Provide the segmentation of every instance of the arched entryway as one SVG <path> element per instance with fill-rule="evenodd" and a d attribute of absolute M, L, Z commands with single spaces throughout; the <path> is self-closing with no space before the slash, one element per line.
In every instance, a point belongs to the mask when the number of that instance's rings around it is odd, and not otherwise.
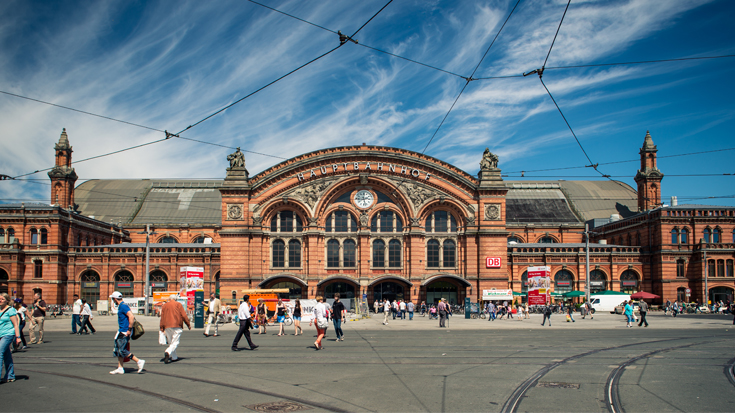
<path fill-rule="evenodd" d="M 554 293 L 564 293 L 573 291 L 574 278 L 573 274 L 569 271 L 565 269 L 562 269 L 555 274 L 554 279 Z"/>
<path fill-rule="evenodd" d="M 589 279 L 590 287 L 590 294 L 593 294 L 605 291 L 607 290 L 607 285 L 605 273 L 600 270 L 597 269 L 590 271 L 590 281 Z"/>
<path fill-rule="evenodd" d="M 279 276 L 272 277 L 260 283 L 259 287 L 266 289 L 288 289 L 289 292 L 279 293 L 279 298 L 286 299 L 303 299 L 307 297 L 308 290 L 306 284 L 297 277 L 281 275 Z"/>
<path fill-rule="evenodd" d="M 369 287 L 368 296 L 373 299 L 368 303 L 372 306 L 373 302 L 387 299 L 392 301 L 397 299 L 404 300 L 411 300 L 411 288 L 413 284 L 402 278 L 395 276 L 390 277 L 383 277 L 372 282 Z"/>
<path fill-rule="evenodd" d="M 635 271 L 631 270 L 626 270 L 620 275 L 621 291 L 630 294 L 632 294 L 639 291 L 638 284 L 639 286 L 639 279 L 638 275 Z"/>
<path fill-rule="evenodd" d="M 168 291 L 167 283 L 168 279 L 166 273 L 161 270 L 155 270 L 150 273 L 149 279 L 152 291 L 155 292 L 163 292 Z"/>
<path fill-rule="evenodd" d="M 687 302 L 686 291 L 685 287 L 678 287 L 677 290 L 677 300 L 680 302 Z"/>
<path fill-rule="evenodd" d="M 429 278 L 422 283 L 422 295 L 425 299 L 427 305 L 438 303 L 441 298 L 445 298 L 449 304 L 459 304 L 463 303 L 466 293 L 466 288 L 472 285 L 466 280 L 458 276 L 446 274 L 443 274 Z"/>
<path fill-rule="evenodd" d="M 134 279 L 132 274 L 128 270 L 123 270 L 114 275 L 114 282 L 115 290 L 121 293 L 125 297 L 134 297 Z"/>
<path fill-rule="evenodd" d="M 720 301 L 725 302 L 730 301 L 728 302 L 733 302 L 733 288 L 723 286 L 714 287 L 709 289 L 709 299 L 711 302 L 713 304 Z"/>
<path fill-rule="evenodd" d="M 80 291 L 80 298 L 85 299 L 90 306 L 92 310 L 96 310 L 97 301 L 100 299 L 100 277 L 94 270 L 88 270 L 81 274 L 80 279 L 81 286 Z"/>

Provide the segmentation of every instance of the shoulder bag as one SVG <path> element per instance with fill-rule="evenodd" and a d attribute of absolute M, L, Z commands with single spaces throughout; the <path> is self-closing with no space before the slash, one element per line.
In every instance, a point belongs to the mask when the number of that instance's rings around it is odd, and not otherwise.
<path fill-rule="evenodd" d="M 141 323 L 134 319 L 133 325 L 132 338 L 134 340 L 136 340 L 140 338 L 145 332 L 145 331 Z"/>

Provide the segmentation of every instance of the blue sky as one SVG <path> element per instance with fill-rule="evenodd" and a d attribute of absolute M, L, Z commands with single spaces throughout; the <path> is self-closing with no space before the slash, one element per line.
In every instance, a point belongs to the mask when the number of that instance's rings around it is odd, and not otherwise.
<path fill-rule="evenodd" d="M 173 132 L 179 131 L 340 44 L 337 35 L 243 0 L 207 2 L 56 1 L 3 1 L 0 8 L 0 90 Z M 735 58 L 572 69 L 549 69 L 561 66 L 735 54 L 735 2 L 726 0 L 635 0 L 627 1 L 572 1 L 542 77 L 594 163 L 606 174 L 632 186 L 645 133 L 649 130 L 659 150 L 663 201 L 676 194 L 683 203 L 735 206 L 735 176 L 695 176 L 734 173 L 735 125 Z M 251 176 L 289 157 L 322 148 L 365 143 L 423 151 L 465 82 L 462 78 L 348 43 L 329 55 L 186 132 L 180 136 L 269 155 L 245 154 Z M 589 164 L 536 75 L 526 77 L 472 81 L 425 152 L 476 175 L 484 147 L 498 154 L 505 179 L 600 179 L 591 168 L 578 168 Z M 356 36 L 359 42 L 464 76 L 470 76 L 516 1 L 449 1 L 395 0 Z M 0 94 L 0 174 L 15 176 L 53 166 L 53 146 L 66 127 L 77 160 L 163 138 L 161 133 Z M 81 180 L 123 178 L 223 178 L 230 149 L 175 138 L 164 142 L 74 165 Z M 473 77 L 518 75 L 542 66 L 567 1 L 522 0 Z M 386 1 L 261 1 L 265 4 L 335 31 L 351 34 L 384 5 Z M 44 171 L 18 181 L 0 181 L 0 202 L 49 201 L 48 177 Z M 714 152 L 688 156 L 671 156 L 704 151 Z"/>

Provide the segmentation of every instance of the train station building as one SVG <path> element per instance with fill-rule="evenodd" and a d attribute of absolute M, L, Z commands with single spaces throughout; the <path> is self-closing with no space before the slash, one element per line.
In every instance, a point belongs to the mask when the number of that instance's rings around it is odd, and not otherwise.
<path fill-rule="evenodd" d="M 144 296 L 146 231 L 150 228 L 150 280 L 154 290 L 178 290 L 180 266 L 204 267 L 205 292 L 218 292 L 224 299 L 233 298 L 246 288 L 288 288 L 290 297 L 310 298 L 339 292 L 344 297 L 367 297 L 369 303 L 383 298 L 433 302 L 441 296 L 455 302 L 480 300 L 484 289 L 510 289 L 524 293 L 528 266 L 549 265 L 555 292 L 582 290 L 649 291 L 668 299 L 703 300 L 706 287 L 711 299 L 733 299 L 735 246 L 735 208 L 698 205 L 662 205 L 660 191 L 664 174 L 656 168 L 656 147 L 648 132 L 639 151 L 641 164 L 635 175 L 637 188 L 612 180 L 568 181 L 503 180 L 498 157 L 488 151 L 476 155 L 481 169 L 477 177 L 441 160 L 404 149 L 367 145 L 329 148 L 293 157 L 251 177 L 240 149 L 228 156 L 224 180 L 89 180 L 77 186 L 69 138 L 65 130 L 55 146 L 55 166 L 49 173 L 52 204 L 0 204 L 0 288 L 12 295 L 29 297 L 39 290 L 50 303 L 68 303 L 76 293 L 92 303 L 116 290 L 129 297 Z M 589 280 L 585 270 L 584 224 L 591 228 Z"/>

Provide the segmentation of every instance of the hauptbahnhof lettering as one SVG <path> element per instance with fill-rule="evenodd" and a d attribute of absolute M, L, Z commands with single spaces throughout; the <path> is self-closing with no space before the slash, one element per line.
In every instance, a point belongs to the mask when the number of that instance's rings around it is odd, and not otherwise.
<path fill-rule="evenodd" d="M 483 290 L 495 288 L 526 292 L 527 267 L 549 265 L 555 292 L 582 290 L 650 291 L 669 300 L 733 299 L 735 246 L 735 208 L 701 205 L 662 205 L 660 193 L 664 175 L 656 166 L 657 148 L 648 132 L 639 151 L 641 164 L 635 175 L 636 188 L 614 181 L 503 181 L 495 154 L 478 154 L 481 170 L 476 177 L 436 158 L 401 149 L 366 145 L 324 149 L 292 158 L 250 177 L 240 150 L 228 156 L 230 165 L 224 180 L 91 180 L 75 187 L 77 176 L 71 166 L 72 148 L 65 130 L 55 146 L 56 164 L 50 172 L 52 205 L 26 204 L 0 204 L 0 289 L 25 298 L 40 289 L 48 303 L 67 304 L 76 293 L 93 303 L 117 289 L 127 296 L 143 296 L 145 277 L 145 229 L 148 224 L 152 231 L 150 278 L 154 290 L 178 290 L 178 268 L 188 265 L 205 268 L 205 292 L 219 292 L 223 298 L 234 298 L 242 288 L 288 288 L 290 297 L 310 298 L 339 292 L 344 297 L 367 297 L 369 303 L 382 298 L 433 302 L 442 296 L 454 302 L 480 299 Z M 586 223 L 594 230 L 590 247 L 590 276 L 586 275 L 583 231 Z"/>

